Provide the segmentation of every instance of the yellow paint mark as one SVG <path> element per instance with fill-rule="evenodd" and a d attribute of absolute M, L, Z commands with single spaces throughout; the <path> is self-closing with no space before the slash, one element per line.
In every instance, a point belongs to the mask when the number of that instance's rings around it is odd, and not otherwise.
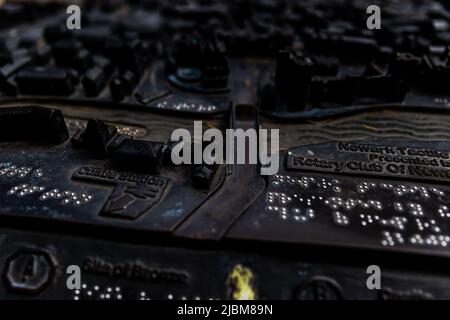
<path fill-rule="evenodd" d="M 257 299 L 257 295 L 256 290 L 254 287 L 255 278 L 253 272 L 248 268 L 238 264 L 233 269 L 229 277 L 229 283 L 231 287 L 231 298 L 234 300 L 253 300 Z"/>
<path fill-rule="evenodd" d="M 378 129 L 372 126 L 366 125 L 362 125 L 363 128 L 373 131 L 378 131 Z"/>

